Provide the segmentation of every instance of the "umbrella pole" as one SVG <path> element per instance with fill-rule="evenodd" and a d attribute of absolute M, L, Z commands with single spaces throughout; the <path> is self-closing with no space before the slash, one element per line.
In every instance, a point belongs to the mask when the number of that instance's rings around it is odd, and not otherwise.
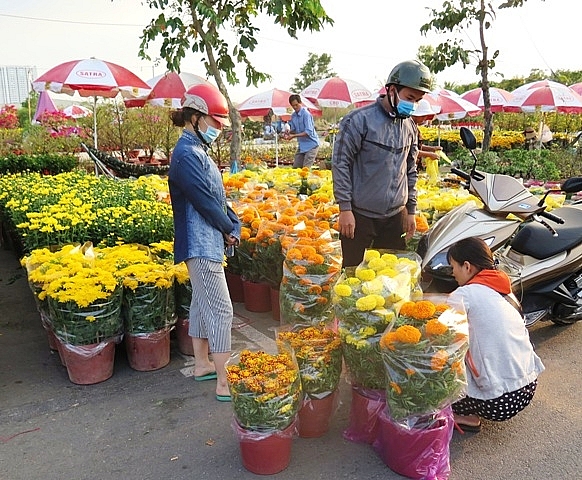
<path fill-rule="evenodd" d="M 97 119 L 96 110 L 97 98 L 95 95 L 93 98 L 93 125 L 94 129 L 93 133 L 94 141 L 94 148 L 96 149 L 98 148 L 97 135 Z"/>
<path fill-rule="evenodd" d="M 275 166 L 278 167 L 278 158 L 279 160 L 278 150 L 279 146 L 278 141 L 278 134 L 276 130 L 274 135 L 275 141 L 275 152 L 276 156 L 275 161 Z"/>

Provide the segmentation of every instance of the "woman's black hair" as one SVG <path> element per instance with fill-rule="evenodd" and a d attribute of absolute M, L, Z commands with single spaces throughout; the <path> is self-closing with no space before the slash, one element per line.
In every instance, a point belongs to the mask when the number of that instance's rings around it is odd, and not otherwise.
<path fill-rule="evenodd" d="M 496 268 L 492 253 L 487 244 L 481 239 L 477 237 L 469 237 L 458 241 L 451 246 L 447 254 L 447 259 L 450 263 L 451 259 L 460 264 L 467 262 L 481 270 L 495 270 Z"/>
<path fill-rule="evenodd" d="M 188 107 L 172 111 L 170 115 L 173 125 L 179 127 L 184 127 L 187 121 L 191 121 L 192 116 L 196 116 L 198 120 L 203 114 L 197 110 Z"/>

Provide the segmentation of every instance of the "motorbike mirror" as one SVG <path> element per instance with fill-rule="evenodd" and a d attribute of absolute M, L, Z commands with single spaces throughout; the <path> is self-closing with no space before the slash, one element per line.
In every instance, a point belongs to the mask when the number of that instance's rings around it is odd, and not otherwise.
<path fill-rule="evenodd" d="M 477 146 L 475 135 L 473 133 L 469 128 L 465 127 L 461 127 L 460 132 L 460 136 L 464 146 L 468 149 L 471 150 L 475 150 Z"/>
<path fill-rule="evenodd" d="M 578 192 L 582 190 L 582 177 L 573 177 L 568 179 L 561 185 L 561 190 L 566 193 L 574 193 Z"/>

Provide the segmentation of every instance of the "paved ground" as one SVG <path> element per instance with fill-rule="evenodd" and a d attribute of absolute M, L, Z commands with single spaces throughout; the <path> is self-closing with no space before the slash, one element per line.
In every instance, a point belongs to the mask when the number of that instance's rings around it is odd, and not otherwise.
<path fill-rule="evenodd" d="M 215 400 L 213 382 L 197 383 L 189 376 L 193 359 L 180 355 L 173 341 L 171 363 L 166 367 L 156 372 L 138 372 L 129 368 L 123 347 L 117 347 L 114 376 L 98 385 L 80 386 L 71 383 L 56 354 L 51 353 L 22 270 L 13 252 L 0 250 L 0 480 L 121 479 L 126 480 L 189 479 L 249 479 L 259 477 L 242 468 L 237 439 L 231 427 L 232 406 Z M 580 354 L 582 343 L 582 324 L 564 327 L 542 324 L 535 327 L 531 335 L 546 366 L 533 404 L 515 418 L 502 424 L 486 423 L 482 433 L 461 435 L 455 432 L 451 445 L 451 480 L 525 479 L 534 480 L 582 478 L 582 381 Z M 320 439 L 294 439 L 291 463 L 287 469 L 274 477 L 280 479 L 403 479 L 387 468 L 370 446 L 348 442 L 341 437 L 348 424 L 351 387 L 343 380 L 340 389 L 341 402 L 329 432 Z M 237 316 L 233 332 L 235 348 L 273 348 L 274 329 L 278 326 L 269 314 L 252 314 L 236 303 Z"/>

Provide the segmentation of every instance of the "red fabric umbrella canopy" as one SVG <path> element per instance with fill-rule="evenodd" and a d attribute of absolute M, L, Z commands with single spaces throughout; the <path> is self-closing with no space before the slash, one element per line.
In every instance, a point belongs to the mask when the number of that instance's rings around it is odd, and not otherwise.
<path fill-rule="evenodd" d="M 94 111 L 96 107 L 96 97 L 112 98 L 120 94 L 125 98 L 146 96 L 152 90 L 144 81 L 127 69 L 116 64 L 95 58 L 80 60 L 76 60 L 63 63 L 51 69 L 32 82 L 33 89 L 38 92 L 50 90 L 56 93 L 63 93 L 72 95 L 76 92 L 83 97 L 94 96 Z M 94 138 L 94 147 L 97 148 L 97 116 L 93 114 L 94 120 L 93 134 Z"/>
<path fill-rule="evenodd" d="M 70 117 L 75 118 L 79 118 L 88 116 L 92 114 L 91 110 L 83 106 L 79 105 L 70 105 L 62 110 L 63 113 Z"/>
<path fill-rule="evenodd" d="M 265 116 L 271 112 L 275 115 L 280 117 L 286 115 L 290 115 L 294 112 L 289 103 L 290 92 L 284 90 L 272 89 L 254 95 L 248 98 L 239 104 L 237 108 L 241 116 L 246 117 Z M 307 99 L 302 97 L 302 105 L 309 110 L 312 115 L 317 116 L 321 116 L 321 110 Z"/>
<path fill-rule="evenodd" d="M 569 88 L 570 88 L 580 95 L 582 95 L 582 82 L 581 82 L 570 85 Z"/>
<path fill-rule="evenodd" d="M 423 98 L 429 102 L 435 111 L 439 112 L 436 117 L 439 120 L 443 121 L 463 118 L 466 116 L 476 116 L 481 114 L 481 109 L 476 105 L 464 99 L 458 93 L 444 89 L 440 89 L 425 95 Z"/>
<path fill-rule="evenodd" d="M 564 85 L 553 82 L 550 84 L 539 87 L 524 88 L 525 86 L 520 87 L 512 92 L 512 98 L 504 107 L 504 111 L 509 112 L 524 112 L 529 113 L 537 111 L 546 112 L 577 113 L 582 113 L 582 96 L 578 95 L 575 91 Z"/>
<path fill-rule="evenodd" d="M 154 77 L 147 81 L 147 83 L 151 89 L 150 93 L 147 96 L 135 99 L 126 99 L 124 104 L 128 107 L 142 107 L 147 103 L 152 105 L 169 107 L 177 109 L 181 107 L 181 102 L 186 91 L 191 87 L 195 85 L 209 83 L 205 78 L 188 72 L 168 72 Z"/>
<path fill-rule="evenodd" d="M 489 89 L 491 112 L 499 112 L 503 111 L 503 107 L 511 98 L 511 93 L 503 89 L 494 87 L 490 87 Z M 479 87 L 466 92 L 461 95 L 462 98 L 476 105 L 484 110 L 483 90 Z"/>
<path fill-rule="evenodd" d="M 361 84 L 355 81 L 338 77 L 329 77 L 314 82 L 303 90 L 301 94 L 305 97 L 323 107 L 346 108 L 355 103 L 373 99 L 373 93 Z"/>
<path fill-rule="evenodd" d="M 144 81 L 127 69 L 116 64 L 94 58 L 89 59 L 69 61 L 52 68 L 33 82 L 33 89 L 38 92 L 45 90 L 50 90 L 56 93 L 64 93 L 72 95 L 77 91 L 82 97 L 94 96 L 114 98 L 119 92 L 125 97 L 135 97 L 147 95 L 151 89 Z"/>

